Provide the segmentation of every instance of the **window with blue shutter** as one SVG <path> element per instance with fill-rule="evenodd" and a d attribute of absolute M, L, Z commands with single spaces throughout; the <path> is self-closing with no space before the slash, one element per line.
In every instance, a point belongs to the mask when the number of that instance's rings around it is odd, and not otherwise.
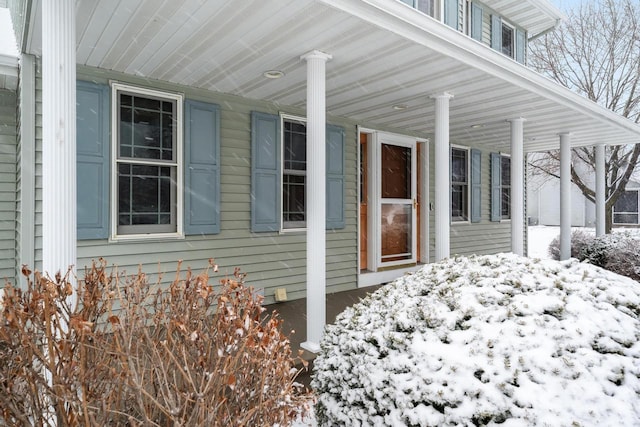
<path fill-rule="evenodd" d="M 219 107 L 213 104 L 189 100 L 185 102 L 185 150 L 184 229 L 185 235 L 202 234 L 215 234 L 220 232 L 220 126 Z"/>
<path fill-rule="evenodd" d="M 281 132 L 285 132 L 281 125 L 280 116 L 252 112 L 252 180 L 251 203 L 251 228 L 253 232 L 279 231 L 281 227 L 296 229 L 304 228 L 306 215 L 304 203 L 306 191 L 306 137 L 300 145 L 299 134 L 306 135 L 306 126 L 303 119 L 285 119 L 286 134 L 281 143 Z M 345 152 L 344 129 L 336 126 L 326 125 L 326 228 L 331 229 L 345 228 L 344 212 L 345 182 Z M 284 157 L 285 165 L 281 164 Z"/>
<path fill-rule="evenodd" d="M 481 151 L 477 149 L 471 149 L 471 216 L 471 222 L 481 222 L 481 178 L 482 172 Z"/>
<path fill-rule="evenodd" d="M 476 3 L 474 1 L 471 5 L 471 23 L 470 36 L 474 39 L 478 41 L 482 42 L 483 30 L 483 8 Z"/>
<path fill-rule="evenodd" d="M 444 0 L 444 23 L 449 26 L 457 30 L 459 29 L 459 4 L 458 0 Z"/>
<path fill-rule="evenodd" d="M 280 165 L 281 161 L 280 148 L 280 116 L 253 112 L 251 118 L 252 122 L 251 129 L 251 164 L 252 168 L 251 187 L 251 231 L 258 232 L 279 231 L 281 221 L 280 217 L 281 213 L 281 178 Z"/>
<path fill-rule="evenodd" d="M 92 239 L 107 239 L 109 234 L 109 91 L 108 86 L 78 80 L 76 88 L 76 97 L 77 183 L 77 240 Z"/>
<path fill-rule="evenodd" d="M 502 177 L 501 168 L 502 156 L 498 153 L 491 153 L 490 158 L 491 162 L 490 167 L 491 196 L 490 215 L 490 220 L 494 222 L 499 222 L 502 218 Z"/>

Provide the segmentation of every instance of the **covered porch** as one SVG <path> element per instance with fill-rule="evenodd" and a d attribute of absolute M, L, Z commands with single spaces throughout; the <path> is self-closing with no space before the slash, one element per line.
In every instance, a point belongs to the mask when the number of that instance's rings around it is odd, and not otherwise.
<path fill-rule="evenodd" d="M 634 143 L 640 138 L 640 127 L 590 102 L 469 37 L 396 0 L 295 0 L 227 2 L 176 1 L 160 8 L 154 0 L 142 0 L 113 7 L 112 1 L 65 0 L 54 2 L 30 1 L 29 34 L 24 39 L 24 53 L 43 57 L 43 173 L 44 190 L 43 211 L 67 212 L 63 219 L 43 217 L 42 246 L 44 271 L 53 271 L 63 265 L 76 265 L 77 242 L 73 238 L 76 229 L 75 112 L 76 69 L 104 70 L 153 82 L 164 82 L 287 107 L 306 115 L 309 153 L 323 145 L 327 117 L 340 117 L 371 131 L 383 130 L 422 141 L 433 157 L 422 155 L 434 178 L 425 173 L 417 185 L 422 189 L 419 263 L 446 258 L 451 254 L 450 144 L 457 144 L 511 155 L 511 202 L 510 243 L 512 252 L 524 255 L 524 153 L 559 148 L 563 150 L 563 185 L 570 182 L 568 150 L 571 146 Z M 315 197 L 308 199 L 311 214 L 307 219 L 306 348 L 316 352 L 326 319 L 325 276 L 325 152 L 321 149 L 309 155 L 308 178 Z M 362 280 L 359 267 L 355 273 Z"/>

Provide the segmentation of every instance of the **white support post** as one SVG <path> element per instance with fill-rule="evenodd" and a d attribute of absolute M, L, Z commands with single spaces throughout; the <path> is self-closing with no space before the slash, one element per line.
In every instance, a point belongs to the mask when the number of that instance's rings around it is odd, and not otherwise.
<path fill-rule="evenodd" d="M 450 181 L 451 177 L 450 164 L 449 129 L 449 101 L 454 96 L 448 93 L 431 96 L 435 99 L 435 130 L 434 134 L 435 166 L 435 261 L 440 261 L 450 256 L 450 246 L 451 194 Z"/>
<path fill-rule="evenodd" d="M 420 262 L 425 264 L 429 263 L 430 254 L 429 253 L 429 172 L 429 146 L 428 148 L 429 140 L 420 143 L 419 157 L 421 174 L 421 180 L 418 184 L 420 188 L 421 197 L 420 204 L 421 207 L 419 220 L 421 225 L 420 230 L 421 234 L 420 239 Z"/>
<path fill-rule="evenodd" d="M 571 172 L 571 136 L 568 132 L 560 135 L 560 260 L 566 260 L 570 258 L 571 254 Z"/>
<path fill-rule="evenodd" d="M 76 29 L 75 12 L 76 2 L 72 0 L 42 0 L 42 115 L 43 119 L 42 176 L 42 271 L 52 276 L 59 272 L 64 275 L 69 267 L 73 266 L 75 272 L 76 256 L 76 117 Z"/>
<path fill-rule="evenodd" d="M 524 256 L 524 223 L 525 219 L 524 208 L 524 153 L 523 149 L 524 143 L 524 122 L 527 120 L 523 118 L 517 118 L 509 120 L 511 127 L 511 160 L 510 164 L 511 170 L 511 196 L 510 200 L 511 206 L 511 244 L 513 253 L 520 256 Z"/>
<path fill-rule="evenodd" d="M 595 146 L 596 164 L 596 179 L 595 204 L 596 210 L 595 214 L 596 218 L 596 236 L 599 237 L 605 235 L 606 223 L 606 186 L 605 163 L 605 144 L 599 144 Z"/>
<path fill-rule="evenodd" d="M 300 57 L 307 62 L 307 178 L 306 201 L 307 239 L 306 245 L 307 253 L 307 271 L 306 275 L 307 283 L 307 340 L 300 345 L 305 349 L 315 353 L 320 352 L 320 342 L 326 321 L 326 195 L 326 166 L 325 162 L 326 154 L 326 115 L 325 82 L 326 62 L 331 59 L 331 55 L 315 50 Z"/>

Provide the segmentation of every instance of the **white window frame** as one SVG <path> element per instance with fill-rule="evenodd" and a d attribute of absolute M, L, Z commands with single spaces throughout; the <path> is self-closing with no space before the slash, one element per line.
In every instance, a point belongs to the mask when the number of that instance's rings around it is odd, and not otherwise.
<path fill-rule="evenodd" d="M 630 190 L 626 190 L 623 192 L 632 192 L 636 193 L 637 202 L 638 204 L 638 208 L 636 212 L 616 212 L 615 207 L 615 203 L 611 209 L 612 220 L 612 224 L 619 225 L 636 225 L 640 224 L 640 189 L 632 189 Z M 634 214 L 638 216 L 638 222 L 634 223 L 622 222 L 615 222 L 616 214 Z"/>
<path fill-rule="evenodd" d="M 417 4 L 419 0 L 411 0 L 412 4 L 410 5 L 402 0 L 398 0 L 407 6 L 412 8 L 421 13 L 427 16 L 429 16 L 442 22 L 444 19 L 442 9 L 443 11 L 442 2 L 444 0 L 433 0 L 433 16 L 427 13 L 422 11 L 418 8 L 418 4 Z"/>
<path fill-rule="evenodd" d="M 501 41 L 500 52 L 504 55 L 510 58 L 515 59 L 516 55 L 516 40 L 517 32 L 515 26 L 505 21 L 504 16 L 501 21 L 502 24 L 500 30 L 502 34 L 505 27 L 509 28 L 512 34 L 511 41 L 511 55 L 506 54 L 503 49 L 504 38 L 501 34 Z"/>
<path fill-rule="evenodd" d="M 111 186 L 110 209 L 111 220 L 110 229 L 110 241 L 121 241 L 176 238 L 184 238 L 183 223 L 184 189 L 183 178 L 183 131 L 184 127 L 183 110 L 183 95 L 178 93 L 162 91 L 110 81 L 111 87 Z M 176 198 L 175 205 L 176 231 L 170 232 L 118 234 L 118 178 L 119 110 L 120 106 L 118 95 L 122 92 L 126 92 L 136 96 L 146 96 L 174 101 L 176 108 L 175 115 L 176 119 L 175 134 L 176 143 L 175 152 L 175 162 L 140 161 L 135 163 L 176 167 Z"/>
<path fill-rule="evenodd" d="M 450 223 L 455 225 L 456 224 L 467 224 L 471 223 L 471 185 L 470 180 L 471 164 L 470 166 L 471 158 L 471 148 L 469 147 L 457 145 L 451 145 L 450 150 L 449 161 L 452 166 L 452 155 L 454 149 L 458 150 L 467 151 L 466 162 L 466 175 L 467 179 L 466 183 L 467 187 L 466 216 L 466 220 L 454 220 L 452 209 L 452 205 L 453 201 L 452 196 L 450 202 Z M 450 172 L 450 186 L 449 191 L 452 192 L 453 188 L 453 183 L 452 179 L 453 171 L 452 169 Z"/>
<path fill-rule="evenodd" d="M 280 115 L 280 137 L 281 157 L 280 162 L 281 186 L 280 190 L 281 200 L 280 229 L 281 233 L 302 232 L 306 230 L 307 206 L 307 202 L 306 197 L 307 193 L 308 177 L 307 173 L 309 169 L 305 169 L 305 225 L 298 224 L 295 226 L 285 226 L 284 215 L 284 189 L 285 161 L 284 138 L 285 131 L 284 126 L 285 121 L 299 122 L 307 126 L 307 118 L 299 116 L 282 113 Z M 305 150 L 308 148 L 305 144 Z"/>

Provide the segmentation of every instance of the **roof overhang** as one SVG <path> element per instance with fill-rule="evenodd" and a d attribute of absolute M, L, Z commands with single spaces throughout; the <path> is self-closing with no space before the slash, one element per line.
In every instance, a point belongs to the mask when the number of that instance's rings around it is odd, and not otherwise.
<path fill-rule="evenodd" d="M 16 43 L 9 9 L 4 8 L 0 8 L 0 89 L 6 89 L 15 90 L 17 86 L 19 63 L 19 56 Z"/>
<path fill-rule="evenodd" d="M 564 14 L 552 4 L 548 1 L 544 0 L 483 0 L 483 3 L 490 7 L 510 21 L 519 23 L 527 31 L 529 38 L 534 38 L 556 27 L 560 21 L 565 18 Z"/>
<path fill-rule="evenodd" d="M 331 54 L 333 58 L 327 65 L 326 97 L 328 114 L 347 118 L 370 128 L 380 128 L 429 137 L 434 131 L 434 102 L 431 96 L 445 92 L 452 94 L 450 114 L 450 140 L 456 144 L 485 146 L 508 152 L 510 141 L 509 119 L 525 117 L 525 151 L 541 151 L 559 147 L 559 133 L 572 133 L 572 145 L 624 144 L 640 142 L 640 126 L 593 103 L 512 60 L 398 1 L 386 0 L 259 0 L 205 2 L 197 1 L 171 2 L 159 9 L 155 0 L 127 1 L 114 8 L 111 0 L 78 0 L 76 5 L 77 21 L 77 61 L 79 65 L 111 70 L 151 80 L 159 80 L 304 109 L 306 100 L 306 67 L 301 55 L 315 49 Z M 27 50 L 37 55 L 41 51 L 37 9 Z M 281 70 L 285 77 L 267 80 L 262 74 L 268 70 Z M 510 2 L 495 0 L 494 7 Z M 393 108 L 400 105 L 408 107 L 400 110 Z"/>

